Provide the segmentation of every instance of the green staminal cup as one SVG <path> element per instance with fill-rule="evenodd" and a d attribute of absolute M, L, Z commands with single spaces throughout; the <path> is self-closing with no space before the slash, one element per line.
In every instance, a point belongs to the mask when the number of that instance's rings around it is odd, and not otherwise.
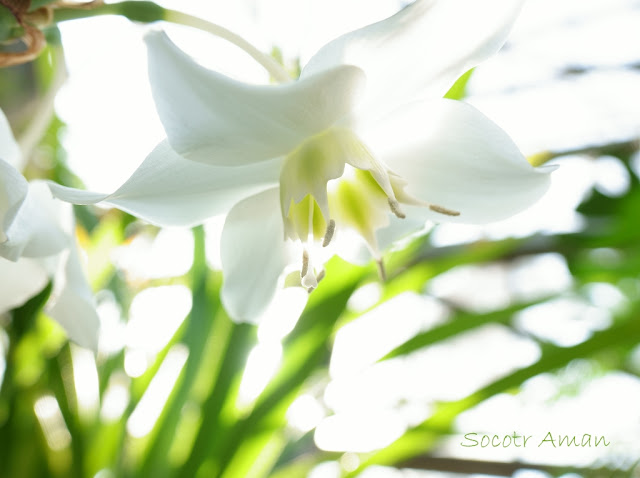
<path fill-rule="evenodd" d="M 352 131 L 342 128 L 331 128 L 308 139 L 286 157 L 280 176 L 280 195 L 282 215 L 284 223 L 285 237 L 303 244 L 303 264 L 301 270 L 302 284 L 311 290 L 317 283 L 309 252 L 319 246 L 326 247 L 330 244 L 335 232 L 342 228 L 350 228 L 362 236 L 375 257 L 380 258 L 375 233 L 378 229 L 389 225 L 389 211 L 401 219 L 405 217 L 400 204 L 427 205 L 416 200 L 404 192 L 405 182 L 379 162 Z"/>

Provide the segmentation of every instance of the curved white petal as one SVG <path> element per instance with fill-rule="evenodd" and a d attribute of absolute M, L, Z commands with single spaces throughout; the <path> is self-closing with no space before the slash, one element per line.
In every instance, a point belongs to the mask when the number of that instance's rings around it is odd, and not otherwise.
<path fill-rule="evenodd" d="M 59 266 L 54 278 L 54 288 L 47 309 L 48 314 L 59 323 L 60 323 L 67 333 L 70 339 L 82 346 L 97 352 L 100 321 L 96 309 L 92 293 L 83 271 L 75 241 L 71 241 L 69 249 L 63 253 Z"/>
<path fill-rule="evenodd" d="M 367 79 L 366 93 L 362 113 L 366 120 L 371 114 L 384 113 L 413 99 L 441 97 L 459 76 L 499 50 L 503 44 L 521 8 L 523 0 L 417 0 L 395 15 L 379 22 L 346 34 L 327 44 L 312 58 L 303 70 L 301 78 L 344 64 L 355 65 L 365 72 Z"/>
<path fill-rule="evenodd" d="M 0 160 L 3 160 L 18 169 L 21 155 L 20 150 L 15 140 L 8 121 L 2 110 L 0 108 Z"/>
<path fill-rule="evenodd" d="M 47 272 L 36 259 L 22 258 L 16 262 L 9 261 L 0 257 L 0 314 L 22 305 L 29 299 L 44 289 L 49 280 L 49 276 Z"/>
<path fill-rule="evenodd" d="M 404 240 L 419 233 L 424 234 L 430 229 L 432 223 L 428 223 L 429 215 L 426 208 L 414 206 L 403 205 L 402 208 L 406 216 L 404 219 L 393 216 L 390 220 L 389 226 L 376 231 L 376 237 L 381 251 L 385 251 L 395 245 L 400 241 Z"/>
<path fill-rule="evenodd" d="M 0 158 L 0 243 L 4 243 L 8 238 L 8 231 L 25 199 L 28 191 L 28 184 L 24 177 L 8 162 Z"/>
<path fill-rule="evenodd" d="M 399 109 L 374 127 L 362 132 L 361 136 L 377 158 L 387 163 L 390 168 L 408 181 L 406 192 L 427 203 L 459 212 L 459 216 L 454 217 L 424 209 L 425 217 L 438 222 L 486 223 L 506 218 L 523 210 L 539 199 L 548 189 L 550 182 L 549 173 L 555 166 L 533 168 L 506 133 L 472 106 L 462 102 L 443 99 L 431 102 L 416 103 Z"/>
<path fill-rule="evenodd" d="M 0 255 L 15 262 L 20 256 L 32 257 L 42 257 L 56 254 L 69 245 L 69 231 L 65 229 L 63 210 L 67 205 L 54 199 L 46 183 L 41 181 L 34 181 L 29 184 L 27 195 L 10 227 L 6 232 L 8 240 L 0 245 Z"/>
<path fill-rule="evenodd" d="M 178 155 L 165 140 L 157 146 L 133 174 L 118 190 L 111 194 L 102 194 L 65 187 L 50 182 L 50 187 L 55 197 L 77 204 L 92 204 L 103 202 L 126 211 L 152 223 L 164 226 L 190 226 L 203 221 L 212 216 L 226 212 L 237 201 L 277 184 L 279 177 L 281 160 L 277 159 L 266 161 L 251 165 L 232 167 L 216 167 L 187 160 Z"/>
<path fill-rule="evenodd" d="M 414 206 L 402 205 L 402 210 L 407 216 L 403 219 L 399 218 L 389 212 L 389 225 L 375 230 L 375 236 L 379 251 L 382 255 L 400 242 L 420 233 L 424 234 L 428 231 L 432 224 L 428 222 L 429 211 L 425 208 Z M 371 249 L 361 235 L 354 231 L 340 231 L 334 240 L 336 253 L 343 259 L 348 262 L 359 265 L 365 265 L 373 258 Z"/>
<path fill-rule="evenodd" d="M 283 155 L 291 151 L 306 138 L 323 130 L 350 112 L 365 77 L 357 67 L 342 65 L 309 77 L 304 80 L 281 85 L 250 85 L 236 81 L 200 66 L 171 42 L 164 32 L 152 31 L 146 37 L 149 54 L 149 75 L 156 107 L 172 147 L 186 158 L 216 165 L 229 165 L 234 166 L 256 162 Z"/>
<path fill-rule="evenodd" d="M 291 260 L 284 238 L 284 229 L 280 211 L 279 194 L 278 188 L 272 188 L 242 201 L 231 209 L 224 225 L 221 241 L 221 259 L 224 276 L 224 282 L 221 295 L 223 303 L 230 316 L 236 320 L 246 322 L 254 322 L 266 309 L 273 299 L 278 284 L 278 280 L 285 267 Z"/>

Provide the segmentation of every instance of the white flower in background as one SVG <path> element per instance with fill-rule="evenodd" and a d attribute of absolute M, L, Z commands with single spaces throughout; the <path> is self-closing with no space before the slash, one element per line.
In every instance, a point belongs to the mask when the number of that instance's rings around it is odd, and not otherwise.
<path fill-rule="evenodd" d="M 53 290 L 47 306 L 47 313 L 61 324 L 70 338 L 79 344 L 95 351 L 97 347 L 99 321 L 93 302 L 93 297 L 81 267 L 73 233 L 73 218 L 70 206 L 53 198 L 47 184 L 42 181 L 27 182 L 15 167 L 19 161 L 20 153 L 4 113 L 0 110 L 0 314 L 20 306 L 43 289 L 49 281 L 53 280 Z"/>
<path fill-rule="evenodd" d="M 238 320 L 254 320 L 266 309 L 287 266 L 297 263 L 302 285 L 313 290 L 321 274 L 322 250 L 346 231 L 356 232 L 376 258 L 393 241 L 423 227 L 427 220 L 480 224 L 509 217 L 537 201 L 549 187 L 549 168 L 533 168 L 501 129 L 468 104 L 441 98 L 455 80 L 501 47 L 519 11 L 521 0 L 418 0 L 390 18 L 342 36 L 322 47 L 303 69 L 299 80 L 279 85 L 247 85 L 199 66 L 159 31 L 147 34 L 150 79 L 156 106 L 169 139 L 159 145 L 122 187 L 110 196 L 51 185 L 55 195 L 69 201 L 86 204 L 104 201 L 159 225 L 191 225 L 217 214 L 228 212 L 220 245 L 225 282 L 221 297 L 230 314 Z"/>

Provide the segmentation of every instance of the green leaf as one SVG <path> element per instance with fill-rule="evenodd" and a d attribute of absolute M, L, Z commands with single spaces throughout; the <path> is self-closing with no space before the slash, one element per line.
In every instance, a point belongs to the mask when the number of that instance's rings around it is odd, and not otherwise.
<path fill-rule="evenodd" d="M 170 466 L 169 460 L 170 452 L 184 408 L 192 394 L 192 390 L 200 373 L 206 345 L 213 326 L 213 319 L 220 305 L 218 298 L 219 283 L 211 295 L 208 285 L 208 277 L 206 263 L 204 240 L 204 231 L 201 226 L 194 230 L 194 262 L 191 270 L 192 288 L 192 309 L 186 321 L 186 328 L 180 342 L 188 348 L 189 356 L 171 395 L 164 407 L 163 412 L 154 428 L 149 446 L 139 474 L 143 476 L 162 476 Z"/>
<path fill-rule="evenodd" d="M 220 457 L 220 453 L 226 446 L 228 438 L 228 424 L 225 420 L 226 403 L 234 403 L 243 369 L 250 349 L 255 344 L 255 327 L 248 324 L 235 324 L 224 314 L 219 314 L 216 319 L 224 324 L 225 337 L 220 337 L 215 341 L 221 361 L 219 370 L 212 390 L 202 405 L 203 418 L 191 452 L 186 462 L 181 468 L 178 476 L 186 478 L 197 476 L 200 469 L 204 466 L 204 470 L 209 470 L 205 476 L 214 476 L 223 466 Z"/>
<path fill-rule="evenodd" d="M 51 295 L 53 285 L 50 281 L 42 291 L 30 299 L 21 306 L 13 310 L 12 314 L 13 318 L 13 325 L 17 338 L 23 335 L 28 330 L 34 326 L 35 320 L 41 311 Z"/>
<path fill-rule="evenodd" d="M 467 96 L 467 85 L 473 73 L 474 69 L 470 69 L 457 79 L 456 81 L 449 90 L 443 97 L 446 98 L 456 100 L 460 100 Z"/>
<path fill-rule="evenodd" d="M 12 13 L 6 6 L 0 5 L 0 43 L 14 38 L 14 32 L 17 26 L 17 22 L 15 17 Z"/>
<path fill-rule="evenodd" d="M 354 477 L 366 467 L 374 464 L 381 465 L 395 465 L 426 452 L 436 444 L 442 434 L 450 432 L 454 419 L 462 412 L 498 394 L 515 390 L 527 380 L 540 374 L 563 367 L 575 359 L 590 357 L 602 352 L 630 344 L 636 344 L 640 335 L 640 321 L 636 320 L 640 309 L 637 305 L 634 310 L 608 329 L 595 334 L 588 340 L 577 345 L 565 348 L 549 345 L 543 348 L 541 358 L 535 363 L 512 373 L 491 383 L 461 400 L 439 404 L 431 417 L 386 448 L 372 455 L 355 471 L 345 476 Z"/>
<path fill-rule="evenodd" d="M 491 323 L 502 324 L 506 324 L 510 323 L 513 315 L 531 306 L 545 302 L 548 298 L 513 305 L 504 309 L 490 312 L 485 314 L 461 313 L 456 314 L 449 322 L 419 334 L 393 350 L 380 360 L 385 360 L 400 356 L 405 355 L 420 349 L 482 326 Z"/>
<path fill-rule="evenodd" d="M 222 454 L 223 472 L 230 463 L 236 463 L 236 456 L 242 456 L 246 459 L 257 458 L 262 453 L 261 449 L 247 444 L 247 440 L 259 430 L 268 430 L 276 436 L 283 434 L 286 423 L 285 415 L 288 408 L 295 399 L 307 379 L 328 363 L 332 339 L 336 323 L 344 311 L 349 298 L 357 286 L 369 272 L 369 268 L 352 267 L 335 257 L 326 267 L 327 276 L 333 279 L 323 281 L 314 292 L 294 331 L 284 341 L 284 354 L 282 367 L 259 398 L 250 414 L 233 426 L 226 438 Z M 229 472 L 219 475 L 228 478 L 235 476 Z"/>

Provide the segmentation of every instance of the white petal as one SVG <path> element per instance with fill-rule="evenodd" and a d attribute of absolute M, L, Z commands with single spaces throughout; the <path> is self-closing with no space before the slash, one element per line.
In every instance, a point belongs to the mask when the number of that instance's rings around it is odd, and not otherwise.
<path fill-rule="evenodd" d="M 104 194 L 68 188 L 50 182 L 50 188 L 56 197 L 77 204 L 92 204 L 103 202 L 126 211 L 152 223 L 164 226 L 188 226 L 196 224 L 214 215 L 224 213 L 239 200 L 273 186 L 278 183 L 281 160 L 277 159 L 250 165 L 234 167 L 216 167 L 187 160 L 179 155 L 164 141 L 155 148 L 125 184 L 112 194 Z"/>
<path fill-rule="evenodd" d="M 285 267 L 291 261 L 284 238 L 284 230 L 280 211 L 279 194 L 277 187 L 245 199 L 232 208 L 227 218 L 223 229 L 221 243 L 221 257 L 224 280 L 222 292 L 222 301 L 227 311 L 236 321 L 253 322 L 262 314 L 273 299 L 278 284 L 278 280 Z"/>
<path fill-rule="evenodd" d="M 375 127 L 362 132 L 362 137 L 377 158 L 387 163 L 390 168 L 408 181 L 406 192 L 427 203 L 459 212 L 460 216 L 454 217 L 425 210 L 425 216 L 439 222 L 486 223 L 509 217 L 530 206 L 546 192 L 550 183 L 549 173 L 556 167 L 532 167 L 505 132 L 474 108 L 463 102 L 442 99 L 432 102 L 416 103 L 399 109 Z"/>
<path fill-rule="evenodd" d="M 10 164 L 6 161 L 0 158 L 0 243 L 7 241 L 8 237 L 7 233 L 27 195 L 28 185 L 24 177 Z"/>
<path fill-rule="evenodd" d="M 341 66 L 306 79 L 281 85 L 250 85 L 236 81 L 201 66 L 174 45 L 163 32 L 153 31 L 146 36 L 149 52 L 149 74 L 156 106 L 172 147 L 179 153 L 189 159 L 219 165 L 243 165 L 283 155 L 291 151 L 305 139 L 325 129 L 350 111 L 364 78 L 360 69 L 350 66 Z"/>
<path fill-rule="evenodd" d="M 429 213 L 428 209 L 415 206 L 403 205 L 402 209 L 407 218 L 401 219 L 389 212 L 389 225 L 375 231 L 376 240 L 379 250 L 382 255 L 404 240 L 427 232 L 431 226 L 431 222 L 427 224 Z M 373 259 L 371 250 L 364 239 L 354 231 L 340 230 L 334 241 L 336 253 L 343 259 L 348 262 L 359 265 L 364 265 Z"/>
<path fill-rule="evenodd" d="M 8 121 L 2 110 L 0 110 L 0 160 L 3 160 L 18 169 L 21 155 L 20 150 L 15 140 Z"/>
<path fill-rule="evenodd" d="M 82 346 L 97 352 L 99 327 L 100 323 L 91 291 L 82 268 L 76 244 L 73 240 L 69 249 L 63 253 L 58 270 L 54 278 L 54 288 L 47 312 L 53 318 L 64 328 L 70 339 Z"/>
<path fill-rule="evenodd" d="M 407 215 L 403 220 L 394 216 L 391 217 L 389 226 L 376 231 L 376 236 L 381 251 L 385 251 L 395 245 L 400 241 L 421 233 L 425 234 L 432 225 L 427 223 L 429 215 L 426 208 L 414 206 L 402 205 L 403 212 Z"/>
<path fill-rule="evenodd" d="M 10 260 L 17 260 L 20 256 L 33 257 L 42 257 L 56 254 L 69 245 L 69 231 L 65 229 L 63 210 L 69 209 L 67 205 L 53 198 L 47 184 L 41 181 L 34 181 L 29 184 L 28 193 L 13 222 L 7 231 L 8 240 L 0 245 L 0 255 Z"/>
<path fill-rule="evenodd" d="M 301 78 L 344 64 L 357 66 L 365 72 L 367 79 L 366 93 L 362 114 L 367 118 L 373 113 L 385 112 L 413 99 L 442 96 L 459 76 L 499 50 L 503 44 L 524 0 L 417 0 L 392 17 L 344 35 L 326 45 L 311 59 L 302 72 Z"/>
<path fill-rule="evenodd" d="M 9 261 L 0 257 L 0 314 L 22 305 L 29 299 L 44 289 L 49 280 L 49 277 L 46 270 L 41 266 L 37 260 L 26 258 L 22 258 L 16 262 Z"/>

